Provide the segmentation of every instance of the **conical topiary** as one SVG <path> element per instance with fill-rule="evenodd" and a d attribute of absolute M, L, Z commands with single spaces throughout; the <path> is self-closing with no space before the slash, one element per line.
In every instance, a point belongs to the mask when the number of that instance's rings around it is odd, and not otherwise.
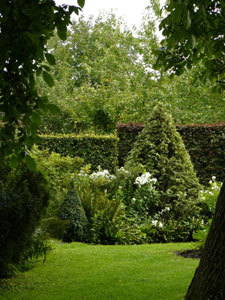
<path fill-rule="evenodd" d="M 70 222 L 67 226 L 66 232 L 64 233 L 63 237 L 63 241 L 68 242 L 76 241 L 80 242 L 84 242 L 86 241 L 88 222 L 80 199 L 74 187 L 73 183 L 71 183 L 70 189 L 67 194 L 60 208 L 58 213 L 58 217 L 63 220 L 70 220 Z"/>
<path fill-rule="evenodd" d="M 146 125 L 146 126 L 139 135 L 129 156 L 126 163 L 127 167 L 140 163 L 145 166 L 146 170 L 152 174 L 157 180 L 157 188 L 160 197 L 158 210 L 163 209 L 167 206 L 168 218 L 178 219 L 182 218 L 183 220 L 192 218 L 198 210 L 199 194 L 200 186 L 193 168 L 192 162 L 181 137 L 177 131 L 171 116 L 166 111 L 162 104 L 158 104 L 154 109 L 152 115 Z"/>

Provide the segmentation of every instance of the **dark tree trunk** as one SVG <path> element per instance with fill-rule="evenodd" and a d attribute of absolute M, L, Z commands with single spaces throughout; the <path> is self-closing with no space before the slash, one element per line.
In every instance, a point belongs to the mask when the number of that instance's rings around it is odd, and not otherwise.
<path fill-rule="evenodd" d="M 184 300 L 225 300 L 225 180 L 224 182 L 219 195 L 213 220 L 206 242 L 204 250 L 198 267 L 193 278 L 186 295 Z"/>

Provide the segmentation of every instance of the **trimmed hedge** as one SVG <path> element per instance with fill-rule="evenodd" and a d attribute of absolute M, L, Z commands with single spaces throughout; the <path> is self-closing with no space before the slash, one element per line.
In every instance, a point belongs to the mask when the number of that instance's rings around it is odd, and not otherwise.
<path fill-rule="evenodd" d="M 203 184 L 207 184 L 212 177 L 215 175 L 218 181 L 223 181 L 225 174 L 225 124 L 194 124 L 192 125 L 177 125 L 176 128 L 180 134 L 188 151 L 200 182 Z M 142 124 L 137 124 L 132 123 L 128 124 L 119 124 L 117 127 L 117 134 L 119 138 L 118 148 L 119 154 L 119 166 L 123 166 L 127 157 L 133 146 L 133 145 L 137 138 L 138 134 L 142 131 L 145 126 Z"/>
<path fill-rule="evenodd" d="M 109 135 L 105 135 L 99 136 L 91 134 L 85 135 L 71 135 L 41 135 L 42 142 L 39 146 L 42 148 L 48 148 L 50 152 L 55 152 L 65 156 L 69 155 L 71 157 L 80 157 L 84 159 L 85 164 L 91 164 L 93 170 L 97 170 L 97 167 L 100 166 L 105 169 L 107 169 L 112 173 L 118 165 L 118 147 L 117 149 L 118 138 L 117 136 Z"/>

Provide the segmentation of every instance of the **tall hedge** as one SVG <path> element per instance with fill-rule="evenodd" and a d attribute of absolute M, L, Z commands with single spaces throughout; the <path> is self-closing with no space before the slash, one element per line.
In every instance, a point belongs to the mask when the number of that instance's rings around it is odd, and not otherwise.
<path fill-rule="evenodd" d="M 176 128 L 171 116 L 166 111 L 162 104 L 158 104 L 154 109 L 152 114 L 145 127 L 140 134 L 139 134 L 125 165 L 129 166 L 133 166 L 139 163 L 143 165 L 152 176 L 157 179 L 156 185 L 159 195 L 159 208 L 164 209 L 169 206 L 170 212 L 170 217 L 176 220 L 189 220 L 197 211 L 197 205 L 199 202 L 199 194 L 200 186 L 192 165 L 190 157 L 185 147 L 182 139 Z"/>
<path fill-rule="evenodd" d="M 107 169 L 111 172 L 114 172 L 114 170 L 118 165 L 118 147 L 117 149 L 118 138 L 117 136 L 109 135 L 105 135 L 99 136 L 91 134 L 87 135 L 45 135 L 41 136 L 42 142 L 39 146 L 42 148 L 48 148 L 50 152 L 54 152 L 59 153 L 64 156 L 76 157 L 80 157 L 84 159 L 85 164 L 91 164 L 93 170 L 96 170 L 99 165 L 103 168 Z"/>
<path fill-rule="evenodd" d="M 201 184 L 207 184 L 212 177 L 212 176 L 216 176 L 217 180 L 223 181 L 225 174 L 225 124 L 194 124 L 190 125 L 176 125 L 176 129 L 180 134 L 188 151 L 195 170 Z M 119 138 L 118 146 L 119 158 L 119 165 L 123 166 L 136 140 L 139 133 L 145 128 L 145 124 L 137 124 L 132 123 L 128 124 L 119 124 L 117 127 L 117 134 Z"/>

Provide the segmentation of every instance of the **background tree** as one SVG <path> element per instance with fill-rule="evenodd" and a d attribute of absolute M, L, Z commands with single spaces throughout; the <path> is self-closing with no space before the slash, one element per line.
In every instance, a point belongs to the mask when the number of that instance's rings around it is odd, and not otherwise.
<path fill-rule="evenodd" d="M 155 49 L 159 47 L 159 43 L 156 37 L 156 25 L 150 9 L 147 9 L 141 27 L 132 31 L 128 29 L 123 19 L 117 17 L 112 13 L 100 14 L 96 19 L 90 18 L 86 20 L 82 17 L 73 22 L 68 32 L 67 42 L 62 41 L 56 36 L 51 39 L 48 44 L 48 50 L 56 58 L 56 63 L 52 68 L 56 84 L 50 89 L 42 79 L 38 83 L 38 88 L 41 94 L 47 94 L 50 102 L 57 105 L 61 111 L 56 118 L 50 114 L 43 116 L 40 132 L 64 133 L 86 131 L 105 132 L 113 132 L 117 122 L 128 123 L 132 121 L 136 123 L 140 122 L 144 123 L 154 106 L 159 100 L 165 104 L 167 109 L 172 115 L 175 122 L 180 124 L 195 123 L 213 123 L 217 121 L 224 121 L 225 112 L 224 95 L 216 93 L 211 91 L 212 86 L 211 82 L 203 83 L 198 79 L 202 68 L 196 67 L 192 70 L 186 71 L 181 77 L 175 76 L 172 80 L 167 73 L 160 74 L 152 69 L 156 60 Z"/>
<path fill-rule="evenodd" d="M 53 0 L 17 0 L 13 1 L 7 0 L 2 0 L 0 4 L 0 42 L 1 46 L 0 55 L 0 114 L 1 118 L 0 137 L 1 142 L 0 147 L 0 158 L 11 155 L 10 166 L 15 166 L 21 159 L 25 159 L 29 166 L 32 167 L 32 161 L 27 152 L 37 140 L 37 129 L 41 121 L 40 115 L 47 110 L 53 111 L 56 109 L 53 105 L 48 103 L 47 98 L 39 95 L 35 87 L 35 77 L 42 74 L 44 80 L 49 86 L 53 86 L 54 81 L 49 73 L 50 67 L 43 61 L 47 61 L 51 65 L 55 65 L 55 60 L 52 54 L 47 50 L 46 45 L 48 39 L 53 36 L 56 28 L 60 38 L 65 41 L 67 26 L 70 22 L 70 17 L 73 11 L 78 14 L 80 7 L 67 5 L 57 6 Z M 83 7 L 85 0 L 78 0 L 78 4 Z"/>
<path fill-rule="evenodd" d="M 208 1 L 202 0 L 191 0 L 180 1 L 170 0 L 165 7 L 166 17 L 160 22 L 160 28 L 165 37 L 162 41 L 162 47 L 158 52 L 157 68 L 161 68 L 167 71 L 172 75 L 175 74 L 180 75 L 187 68 L 191 68 L 198 63 L 200 63 L 202 78 L 205 82 L 210 80 L 216 83 L 216 89 L 225 90 L 225 36 L 224 32 L 225 24 L 225 2 L 213 0 Z M 214 299 L 220 300 L 225 299 L 225 262 L 224 258 L 225 252 L 225 236 L 224 232 L 225 220 L 225 183 L 224 181 L 217 203 L 216 210 L 211 227 L 199 265 L 185 298 L 187 300 L 197 300 Z"/>

